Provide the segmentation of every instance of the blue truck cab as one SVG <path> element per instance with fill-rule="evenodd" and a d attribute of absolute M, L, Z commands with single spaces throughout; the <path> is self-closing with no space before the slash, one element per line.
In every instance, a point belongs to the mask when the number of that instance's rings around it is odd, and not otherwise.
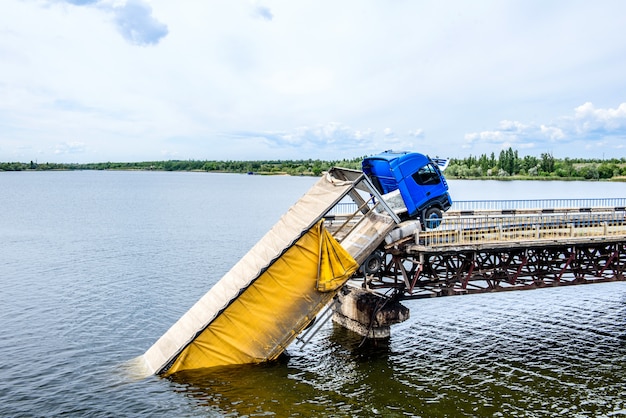
<path fill-rule="evenodd" d="M 425 228 L 436 228 L 441 223 L 442 213 L 450 208 L 452 203 L 448 190 L 448 185 L 437 162 L 420 153 L 386 151 L 377 155 L 365 158 L 362 162 L 362 169 L 385 200 L 391 199 L 399 193 L 405 206 L 397 214 L 406 219 L 420 219 Z"/>

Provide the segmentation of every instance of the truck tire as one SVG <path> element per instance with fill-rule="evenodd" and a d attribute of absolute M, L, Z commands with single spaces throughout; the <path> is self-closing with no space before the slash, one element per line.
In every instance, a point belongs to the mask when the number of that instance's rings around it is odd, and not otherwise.
<path fill-rule="evenodd" d="M 431 207 L 424 212 L 424 217 L 423 222 L 426 229 L 433 229 L 437 228 L 441 224 L 442 216 L 442 212 L 439 208 L 435 207 Z"/>

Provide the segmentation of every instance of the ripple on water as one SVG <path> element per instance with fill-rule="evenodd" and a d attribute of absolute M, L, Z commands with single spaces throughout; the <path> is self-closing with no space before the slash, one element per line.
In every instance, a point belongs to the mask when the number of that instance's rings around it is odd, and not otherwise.
<path fill-rule="evenodd" d="M 405 302 L 411 309 L 411 320 L 393 327 L 389 341 L 361 344 L 361 338 L 328 323 L 305 348 L 289 347 L 290 358 L 270 364 L 200 370 L 163 379 L 154 377 L 137 380 L 128 375 L 121 365 L 144 352 L 155 341 L 229 269 L 312 183 L 313 179 L 168 173 L 77 172 L 2 174 L 3 215 L 0 219 L 0 279 L 2 302 L 0 306 L 0 416 L 246 416 L 263 415 L 288 416 L 607 416 L 626 411 L 626 282 L 524 292 L 444 298 Z M 253 208 L 257 216 L 249 217 L 250 205 L 240 203 L 243 195 L 248 202 L 267 202 Z"/>

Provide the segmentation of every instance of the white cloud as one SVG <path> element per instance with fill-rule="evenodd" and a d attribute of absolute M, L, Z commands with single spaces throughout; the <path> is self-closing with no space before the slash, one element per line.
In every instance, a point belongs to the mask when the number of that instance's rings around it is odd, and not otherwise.
<path fill-rule="evenodd" d="M 85 152 L 85 144 L 81 142 L 77 141 L 67 142 L 56 144 L 54 148 L 54 154 L 80 154 Z"/>
<path fill-rule="evenodd" d="M 466 134 L 465 138 L 468 143 L 484 142 L 499 144 L 502 149 L 510 146 L 522 149 L 535 147 L 537 142 L 548 146 L 548 144 L 560 144 L 593 141 L 593 144 L 585 144 L 585 149 L 602 148 L 609 147 L 615 149 L 621 149 L 618 142 L 626 140 L 626 103 L 622 103 L 616 108 L 596 108 L 592 103 L 588 102 L 575 108 L 573 114 L 559 117 L 555 121 L 547 123 L 525 123 L 505 120 L 500 123 L 500 129 Z"/>
<path fill-rule="evenodd" d="M 416 130 L 409 131 L 408 134 L 409 136 L 417 138 L 423 138 L 425 137 L 425 133 L 423 129 L 414 129 Z"/>
<path fill-rule="evenodd" d="M 500 122 L 500 126 L 501 130 L 511 132 L 521 132 L 528 128 L 528 126 L 520 122 L 516 121 L 513 121 L 505 120 Z"/>
<path fill-rule="evenodd" d="M 566 136 L 561 128 L 553 126 L 540 125 L 540 129 L 541 133 L 548 138 L 552 140 L 561 140 L 566 138 Z"/>
<path fill-rule="evenodd" d="M 415 2 L 329 2 L 300 3 L 264 0 L 209 2 L 154 0 L 5 0 L 0 24 L 0 159 L 33 159 L 28 153 L 38 153 L 39 160 L 101 161 L 162 159 L 161 149 L 179 158 L 245 159 L 302 158 L 348 158 L 394 148 L 420 151 L 432 155 L 459 156 L 496 151 L 504 144 L 536 152 L 552 149 L 560 156 L 623 156 L 625 134 L 626 38 L 613 35 L 622 31 L 626 2 L 607 0 L 603 7 L 583 2 L 567 4 L 530 1 L 521 3 Z M 71 154 L 53 152 L 69 140 L 84 143 Z"/>
<path fill-rule="evenodd" d="M 162 158 L 167 159 L 175 159 L 177 158 L 179 154 L 177 151 L 165 150 L 161 150 L 161 154 Z"/>
<path fill-rule="evenodd" d="M 573 119 L 578 131 L 582 134 L 597 130 L 601 130 L 610 133 L 614 132 L 626 134 L 626 102 L 620 104 L 616 109 L 596 109 L 594 105 L 589 101 L 575 109 L 575 115 Z"/>
<path fill-rule="evenodd" d="M 160 40 L 168 34 L 168 29 L 166 25 L 155 18 L 152 14 L 152 7 L 144 0 L 126 0 L 122 1 L 108 0 L 52 0 L 61 3 L 67 3 L 77 6 L 92 6 L 108 15 L 112 15 L 112 19 L 123 38 L 132 44 L 141 46 L 157 44 Z"/>
<path fill-rule="evenodd" d="M 156 44 L 169 33 L 166 25 L 160 22 L 152 16 L 152 9 L 150 5 L 141 0 L 127 0 L 124 4 L 112 8 L 115 17 L 114 19 L 119 31 L 125 39 L 134 44 L 139 45 L 151 45 Z"/>
<path fill-rule="evenodd" d="M 288 147 L 306 149 L 326 148 L 330 147 L 337 151 L 348 149 L 358 149 L 362 147 L 368 147 L 370 141 L 374 140 L 375 132 L 371 130 L 360 130 L 352 128 L 336 122 L 332 122 L 327 124 L 310 127 L 305 126 L 296 128 L 290 131 L 245 133 L 241 133 L 240 136 L 260 138 L 275 147 Z"/>
<path fill-rule="evenodd" d="M 483 132 L 473 133 L 469 133 L 465 134 L 465 139 L 469 142 L 477 142 L 475 141 L 496 143 L 503 142 L 505 138 L 509 138 L 504 131 L 484 131 Z"/>
<path fill-rule="evenodd" d="M 271 21 L 274 17 L 272 12 L 271 12 L 270 8 L 257 3 L 253 4 L 253 11 L 252 13 L 253 17 L 268 21 Z"/>

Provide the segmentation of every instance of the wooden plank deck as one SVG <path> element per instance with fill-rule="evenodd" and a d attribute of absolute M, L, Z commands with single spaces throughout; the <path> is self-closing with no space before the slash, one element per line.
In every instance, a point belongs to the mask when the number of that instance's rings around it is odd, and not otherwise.
<path fill-rule="evenodd" d="M 626 241 L 626 211 L 610 209 L 585 212 L 574 212 L 567 210 L 550 213 L 498 214 L 488 211 L 469 216 L 445 216 L 438 228 L 424 231 L 416 230 L 414 234 L 400 242 L 388 243 L 387 248 L 402 246 L 406 252 L 461 251 L 476 249 L 535 246 L 543 246 L 580 244 L 592 242 L 617 242 Z"/>

